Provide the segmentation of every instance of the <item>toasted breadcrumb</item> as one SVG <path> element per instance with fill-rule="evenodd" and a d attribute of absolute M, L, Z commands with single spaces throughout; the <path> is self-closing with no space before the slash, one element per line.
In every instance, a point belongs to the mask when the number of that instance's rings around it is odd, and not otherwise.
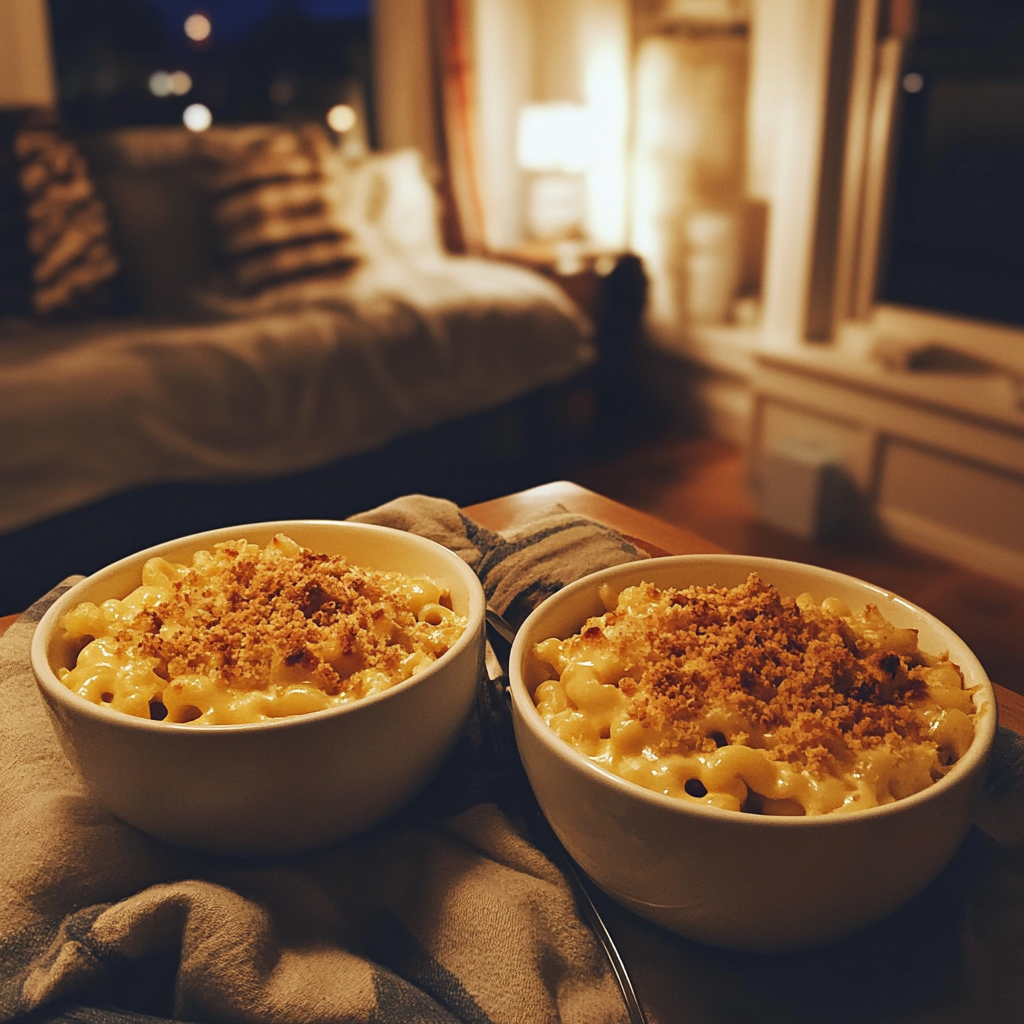
<path fill-rule="evenodd" d="M 622 607 L 588 623 L 580 638 L 588 645 L 605 646 L 631 668 L 618 687 L 630 700 L 629 716 L 658 730 L 678 752 L 714 751 L 717 739 L 705 734 L 707 713 L 720 708 L 749 723 L 750 734 L 734 733 L 729 741 L 766 749 L 768 756 L 820 777 L 837 774 L 838 766 L 854 761 L 857 752 L 886 744 L 894 751 L 924 739 L 927 727 L 912 705 L 927 692 L 917 667 L 925 663 L 914 641 L 911 654 L 876 642 L 869 633 L 856 634 L 845 620 L 817 608 L 802 608 L 752 573 L 745 583 L 734 588 L 692 587 L 682 590 L 640 585 L 657 607 L 653 614 L 636 615 Z"/>
<path fill-rule="evenodd" d="M 397 585 L 403 576 L 350 566 L 344 558 L 317 553 L 304 548 L 288 554 L 241 541 L 217 544 L 213 553 L 174 582 L 170 601 L 135 617 L 115 634 L 118 643 L 159 661 L 166 679 L 200 672 L 220 678 L 236 690 L 264 688 L 276 667 L 301 668 L 303 676 L 331 696 L 340 693 L 353 672 L 372 667 L 392 675 L 414 647 L 414 637 L 421 625 Z"/>

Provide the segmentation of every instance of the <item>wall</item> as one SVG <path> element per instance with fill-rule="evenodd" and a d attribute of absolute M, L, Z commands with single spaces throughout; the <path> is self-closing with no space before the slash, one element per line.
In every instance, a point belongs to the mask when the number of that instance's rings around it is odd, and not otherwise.
<path fill-rule="evenodd" d="M 587 104 L 599 124 L 595 166 L 588 176 L 586 227 L 593 242 L 600 247 L 619 248 L 625 244 L 627 211 L 626 147 L 630 97 L 631 4 L 624 0 L 474 0 L 483 181 L 488 243 L 494 249 L 510 248 L 523 240 L 524 178 L 514 163 L 519 110 L 526 103 L 560 101 Z"/>
<path fill-rule="evenodd" d="M 516 162 L 516 129 L 520 107 L 531 100 L 534 93 L 534 69 L 537 28 L 533 0 L 475 0 L 475 39 L 478 57 L 478 94 L 480 117 L 481 190 L 485 209 L 485 237 L 489 248 L 499 250 L 513 247 L 522 240 L 525 182 Z"/>
<path fill-rule="evenodd" d="M 430 165 L 438 165 L 440 156 L 438 129 L 435 116 L 435 99 L 432 88 L 429 0 L 374 0 L 372 30 L 374 73 L 374 102 L 380 147 L 387 149 L 416 146 Z"/>
<path fill-rule="evenodd" d="M 750 149 L 748 184 L 751 195 L 766 200 L 769 209 L 761 317 L 762 345 L 772 349 L 794 349 L 802 343 L 809 288 L 828 76 L 828 64 L 833 4 L 822 0 L 755 0 L 752 6 L 751 65 L 748 122 Z"/>
<path fill-rule="evenodd" d="M 48 10 L 45 0 L 1 0 L 0 5 L 0 107 L 33 106 L 46 106 L 54 104 L 56 99 L 55 78 L 50 40 Z"/>

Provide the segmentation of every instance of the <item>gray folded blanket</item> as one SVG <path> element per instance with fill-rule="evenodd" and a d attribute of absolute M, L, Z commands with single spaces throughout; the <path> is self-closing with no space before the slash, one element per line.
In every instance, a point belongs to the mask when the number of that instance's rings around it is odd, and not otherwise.
<path fill-rule="evenodd" d="M 468 1024 L 562 1021 L 586 1024 L 624 1020 L 623 1005 L 600 948 L 578 914 L 564 878 L 493 803 L 480 802 L 471 742 L 459 749 L 433 789 L 390 822 L 356 839 L 316 853 L 259 863 L 203 857 L 166 845 L 123 823 L 96 805 L 59 749 L 28 663 L 33 626 L 71 579 L 32 606 L 0 641 L 0 1019 L 89 1020 L 134 1020 L 137 1013 L 188 1020 L 294 1024 L 298 1022 L 459 1021 Z M 413 495 L 354 518 L 420 533 L 456 551 L 480 576 L 491 605 L 517 624 L 547 595 L 591 570 L 647 556 L 608 528 L 555 507 L 505 536 L 480 527 L 447 501 Z"/>

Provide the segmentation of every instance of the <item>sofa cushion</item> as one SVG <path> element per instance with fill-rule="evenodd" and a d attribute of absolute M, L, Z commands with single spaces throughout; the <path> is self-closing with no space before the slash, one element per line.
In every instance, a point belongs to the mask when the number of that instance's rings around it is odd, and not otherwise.
<path fill-rule="evenodd" d="M 75 143 L 62 132 L 55 111 L 43 109 L 0 111 L 0 312 L 44 316 L 79 314 L 110 310 L 115 304 L 119 261 L 112 246 L 106 206 L 97 195 L 84 158 Z"/>
<path fill-rule="evenodd" d="M 214 126 L 200 136 L 179 126 L 124 127 L 82 140 L 97 187 L 109 209 L 117 248 L 122 257 L 126 282 L 136 310 L 150 317 L 181 319 L 208 314 L 213 297 L 238 294 L 229 276 L 217 273 L 226 235 L 214 224 L 210 184 L 219 166 L 229 173 L 234 156 L 282 132 L 278 125 Z M 411 149 L 370 153 L 358 159 L 347 158 L 329 144 L 322 152 L 325 189 L 338 230 L 352 235 L 351 249 L 368 260 L 436 258 L 444 254 L 439 225 L 439 199 L 418 151 Z"/>
<path fill-rule="evenodd" d="M 205 284 L 213 268 L 216 239 L 198 164 L 197 136 L 179 126 L 135 126 L 99 133 L 83 140 L 83 147 L 98 189 L 109 209 L 115 241 L 123 261 L 126 289 L 135 310 L 150 317 L 177 320 L 191 316 L 193 291 Z"/>
<path fill-rule="evenodd" d="M 256 126 L 201 140 L 204 155 L 211 163 L 208 181 L 212 202 L 212 217 L 220 242 L 226 290 L 247 296 L 283 283 L 303 278 L 344 274 L 360 260 L 360 250 L 355 236 L 343 215 L 344 176 L 330 162 L 331 146 L 322 129 L 312 125 L 298 128 Z"/>
<path fill-rule="evenodd" d="M 347 159 L 339 154 L 332 154 L 333 174 L 346 183 L 341 195 L 344 220 L 359 237 L 362 245 L 375 257 L 397 256 L 415 259 L 439 257 L 444 254 L 440 228 L 440 205 L 437 192 L 426 171 L 421 153 L 412 147 L 399 150 L 369 153 L 356 160 Z"/>

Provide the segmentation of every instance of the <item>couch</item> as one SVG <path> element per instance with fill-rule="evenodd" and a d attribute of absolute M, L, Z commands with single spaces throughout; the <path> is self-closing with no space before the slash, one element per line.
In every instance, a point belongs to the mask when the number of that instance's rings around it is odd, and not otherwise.
<path fill-rule="evenodd" d="M 531 271 L 489 259 L 448 255 L 441 243 L 438 198 L 415 151 L 374 154 L 355 160 L 323 151 L 332 240 L 317 251 L 344 246 L 343 258 L 307 277 L 278 273 L 267 288 L 232 288 L 231 244 L 224 245 L 223 195 L 238 195 L 230 156 L 279 128 L 213 128 L 204 138 L 175 127 L 121 129 L 81 142 L 92 179 L 109 216 L 111 243 L 120 263 L 117 311 L 72 320 L 8 315 L 0 324 L 0 614 L 17 610 L 67 573 L 90 571 L 111 559 L 174 535 L 229 523 L 292 516 L 342 516 L 409 490 L 422 490 L 468 501 L 530 481 L 550 452 L 565 389 L 581 378 L 596 359 L 590 323 L 556 285 Z M 210 188 L 211 155 L 229 189 L 219 194 Z M 266 284 L 265 243 L 254 251 Z"/>

